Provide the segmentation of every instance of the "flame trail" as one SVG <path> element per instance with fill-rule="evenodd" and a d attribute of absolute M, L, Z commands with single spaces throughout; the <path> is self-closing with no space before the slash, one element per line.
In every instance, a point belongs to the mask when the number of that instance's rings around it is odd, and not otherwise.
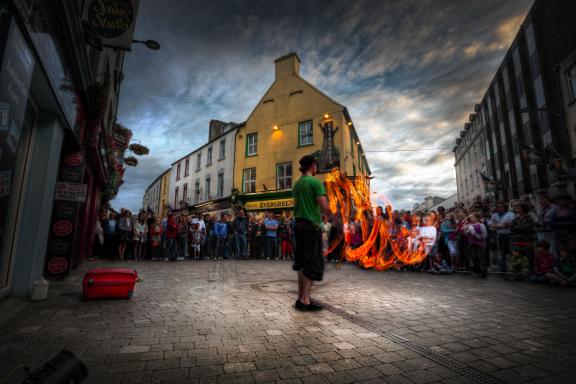
<path fill-rule="evenodd" d="M 353 183 L 346 175 L 342 175 L 339 170 L 335 170 L 327 175 L 326 180 L 327 195 L 330 209 L 333 214 L 340 216 L 343 225 L 347 226 L 353 214 L 353 221 L 360 221 L 362 232 L 362 244 L 354 249 L 351 245 L 351 236 L 346 234 L 337 236 L 332 242 L 324 253 L 326 255 L 332 252 L 343 242 L 342 251 L 340 255 L 340 263 L 345 259 L 352 262 L 356 261 L 365 268 L 374 268 L 378 270 L 384 270 L 394 267 L 416 264 L 422 262 L 426 256 L 423 244 L 416 250 L 412 249 L 413 240 L 410 231 L 403 227 L 398 228 L 395 236 L 390 235 L 393 224 L 392 219 L 386 220 L 381 217 L 372 218 L 369 187 L 361 176 L 357 176 Z"/>

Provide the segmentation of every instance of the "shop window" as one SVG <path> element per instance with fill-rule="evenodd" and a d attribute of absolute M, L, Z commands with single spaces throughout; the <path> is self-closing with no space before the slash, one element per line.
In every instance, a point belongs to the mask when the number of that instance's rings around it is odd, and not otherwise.
<path fill-rule="evenodd" d="M 246 156 L 252 156 L 257 155 L 257 144 L 258 140 L 257 133 L 251 133 L 253 134 L 248 134 L 246 138 Z"/>
<path fill-rule="evenodd" d="M 256 168 L 252 168 L 248 169 L 243 170 L 243 192 L 246 193 L 252 193 L 256 192 Z"/>
<path fill-rule="evenodd" d="M 302 146 L 309 145 L 313 144 L 313 124 L 312 120 L 307 120 L 309 121 L 300 122 L 298 131 L 299 133 L 299 142 L 298 140 L 299 146 Z"/>
<path fill-rule="evenodd" d="M 277 164 L 277 168 L 276 173 L 277 177 L 276 188 L 280 190 L 283 189 L 287 189 L 292 187 L 292 163 L 284 163 L 282 164 Z"/>

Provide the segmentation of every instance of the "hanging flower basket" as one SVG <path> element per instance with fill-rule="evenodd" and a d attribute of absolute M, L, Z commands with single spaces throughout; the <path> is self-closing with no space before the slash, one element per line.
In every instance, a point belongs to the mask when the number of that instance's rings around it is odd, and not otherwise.
<path fill-rule="evenodd" d="M 131 143 L 128 148 L 130 151 L 139 156 L 145 155 L 149 154 L 149 148 L 144 145 L 137 143 Z"/>
<path fill-rule="evenodd" d="M 138 159 L 137 158 L 133 156 L 129 156 L 124 159 L 124 163 L 129 166 L 136 167 L 138 163 Z"/>

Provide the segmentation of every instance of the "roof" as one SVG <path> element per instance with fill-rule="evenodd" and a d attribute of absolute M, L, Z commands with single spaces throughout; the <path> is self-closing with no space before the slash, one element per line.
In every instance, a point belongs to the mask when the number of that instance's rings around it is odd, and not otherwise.
<path fill-rule="evenodd" d="M 205 144 L 197 148 L 184 156 L 183 156 L 171 164 L 172 165 L 173 165 L 186 158 L 198 151 L 211 144 L 218 140 L 222 137 L 239 128 L 245 125 L 245 122 L 243 122 L 238 124 L 234 123 L 230 123 L 234 125 L 231 129 L 214 138 L 213 140 L 209 141 Z"/>

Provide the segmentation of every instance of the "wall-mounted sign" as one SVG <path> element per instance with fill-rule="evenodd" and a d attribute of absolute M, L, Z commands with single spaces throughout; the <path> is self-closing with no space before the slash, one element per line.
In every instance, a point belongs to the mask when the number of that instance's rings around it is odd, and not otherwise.
<path fill-rule="evenodd" d="M 273 209 L 292 208 L 294 205 L 294 198 L 289 198 L 287 199 L 279 199 L 275 200 L 259 201 L 248 202 L 243 206 L 247 210 L 260 210 Z"/>
<path fill-rule="evenodd" d="M 55 200 L 67 201 L 82 202 L 86 201 L 87 189 L 87 184 L 83 184 L 63 182 L 57 182 L 56 185 Z"/>
<path fill-rule="evenodd" d="M 68 268 L 68 262 L 66 258 L 62 257 L 57 257 L 50 259 L 50 260 L 47 265 L 47 268 L 49 272 L 56 275 L 56 274 L 60 274 L 65 272 Z"/>
<path fill-rule="evenodd" d="M 88 27 L 88 32 L 101 40 L 103 46 L 127 50 L 130 50 L 132 42 L 139 0 L 87 0 L 85 4 L 82 18 L 84 22 Z"/>
<path fill-rule="evenodd" d="M 53 232 L 56 236 L 60 237 L 64 237 L 68 236 L 72 233 L 73 225 L 69 220 L 57 220 L 53 225 Z"/>
<path fill-rule="evenodd" d="M 83 157 L 81 152 L 79 151 L 73 151 L 75 152 L 70 152 L 65 155 L 65 161 L 68 166 L 72 166 L 74 167 L 79 165 L 82 164 Z"/>

